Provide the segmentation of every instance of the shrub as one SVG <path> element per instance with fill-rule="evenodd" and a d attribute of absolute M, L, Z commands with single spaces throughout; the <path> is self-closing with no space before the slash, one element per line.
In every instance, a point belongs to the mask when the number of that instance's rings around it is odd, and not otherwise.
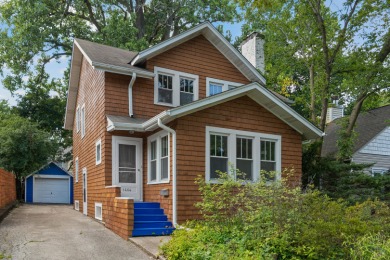
<path fill-rule="evenodd" d="M 360 255 L 376 255 L 375 246 L 388 243 L 390 227 L 389 223 L 390 211 L 386 205 L 378 201 L 368 201 L 350 207 L 344 200 L 334 200 L 318 191 L 310 190 L 305 193 L 300 192 L 300 188 L 291 188 L 283 181 L 268 183 L 262 181 L 243 185 L 242 181 L 235 181 L 227 174 L 221 174 L 221 181 L 217 184 L 205 183 L 204 178 L 199 178 L 198 183 L 204 200 L 196 204 L 204 216 L 204 221 L 193 221 L 186 224 L 184 229 L 180 229 L 174 232 L 172 240 L 163 246 L 163 252 L 168 259 L 324 259 L 355 259 Z M 350 248 L 357 248 L 359 253 L 353 254 Z M 364 247 L 367 240 L 374 247 Z M 389 251 L 380 252 L 390 258 Z M 378 240 L 369 239 L 370 234 Z"/>

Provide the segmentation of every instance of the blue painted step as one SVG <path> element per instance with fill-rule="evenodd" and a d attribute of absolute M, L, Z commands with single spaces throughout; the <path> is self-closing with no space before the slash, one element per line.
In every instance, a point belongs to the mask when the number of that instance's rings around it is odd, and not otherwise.
<path fill-rule="evenodd" d="M 153 236 L 166 235 L 170 235 L 176 229 L 172 228 L 143 228 L 141 229 L 134 229 L 132 233 L 133 236 Z"/>
<path fill-rule="evenodd" d="M 172 224 L 164 213 L 163 209 L 160 208 L 160 204 L 155 202 L 134 202 L 134 229 L 131 236 L 153 236 L 170 235 L 175 229 Z"/>
<path fill-rule="evenodd" d="M 163 209 L 159 208 L 134 208 L 134 214 L 137 215 L 155 215 L 164 214 L 164 213 Z"/>
<path fill-rule="evenodd" d="M 157 214 L 155 215 L 134 215 L 134 222 L 143 221 L 167 221 L 167 216 L 163 214 Z"/>
<path fill-rule="evenodd" d="M 160 208 L 160 203 L 152 202 L 134 202 L 134 209 L 143 208 Z"/>
<path fill-rule="evenodd" d="M 173 227 L 173 226 L 172 222 L 168 221 L 139 221 L 134 223 L 134 229 L 145 228 L 168 228 Z"/>

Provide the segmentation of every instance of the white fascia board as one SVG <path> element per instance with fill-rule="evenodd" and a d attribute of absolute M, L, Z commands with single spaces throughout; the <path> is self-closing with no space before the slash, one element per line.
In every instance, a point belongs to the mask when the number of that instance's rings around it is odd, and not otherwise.
<path fill-rule="evenodd" d="M 110 132 L 117 130 L 135 131 L 138 132 L 144 132 L 144 127 L 143 129 L 142 124 L 126 123 L 116 123 L 107 118 L 107 131 Z"/>
<path fill-rule="evenodd" d="M 205 24 L 207 24 L 209 29 L 214 32 L 214 33 L 219 39 L 221 41 L 241 60 L 251 71 L 258 79 L 259 81 L 263 83 L 264 87 L 266 85 L 266 81 L 265 79 L 260 73 L 234 46 L 224 37 L 223 37 L 215 27 L 208 23 Z M 215 46 L 216 48 L 218 47 L 216 46 Z"/>
<path fill-rule="evenodd" d="M 112 65 L 101 63 L 96 62 L 92 62 L 91 66 L 95 68 L 96 69 L 105 71 L 119 74 L 128 75 L 132 76 L 134 72 L 137 74 L 137 77 L 149 78 L 153 78 L 155 73 L 139 69 L 133 68 L 135 69 L 129 68 L 128 68 Z"/>
<path fill-rule="evenodd" d="M 66 107 L 64 123 L 64 129 L 71 130 L 73 129 L 73 123 L 77 94 L 78 90 L 77 89 L 77 85 L 79 81 L 80 75 L 82 55 L 82 51 L 78 44 L 74 40 L 72 51 L 71 64 L 69 80 Z M 79 64 L 76 67 L 75 63 Z"/>
<path fill-rule="evenodd" d="M 176 42 L 179 42 L 190 36 L 195 33 L 200 31 L 206 27 L 207 27 L 209 23 L 205 21 L 205 23 L 200 24 L 180 34 L 160 43 L 153 46 L 143 51 L 139 52 L 139 53 L 136 57 L 135 56 L 131 62 L 131 66 L 137 63 L 137 61 L 142 60 L 149 57 L 149 56 L 154 54 L 154 53 L 164 49 Z"/>

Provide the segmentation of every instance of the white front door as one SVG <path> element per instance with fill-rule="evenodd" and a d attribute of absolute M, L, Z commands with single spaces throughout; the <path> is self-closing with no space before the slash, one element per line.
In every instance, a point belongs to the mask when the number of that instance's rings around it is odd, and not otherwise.
<path fill-rule="evenodd" d="M 83 214 L 86 215 L 87 215 L 87 208 L 88 210 L 87 203 L 87 169 L 85 168 L 84 167 L 82 171 L 83 179 Z"/>
<path fill-rule="evenodd" d="M 121 186 L 121 197 L 130 197 L 137 201 L 142 201 L 142 167 L 141 163 L 142 157 L 142 139 L 136 138 L 113 136 L 112 148 L 113 154 L 112 159 L 113 185 Z"/>

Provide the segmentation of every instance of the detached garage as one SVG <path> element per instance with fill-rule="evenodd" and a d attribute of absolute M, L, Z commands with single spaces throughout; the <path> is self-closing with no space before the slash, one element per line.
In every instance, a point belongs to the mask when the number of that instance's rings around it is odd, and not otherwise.
<path fill-rule="evenodd" d="M 26 203 L 48 203 L 69 204 L 73 204 L 73 177 L 65 170 L 53 162 L 51 162 L 40 170 L 26 177 L 25 186 L 25 199 Z"/>

